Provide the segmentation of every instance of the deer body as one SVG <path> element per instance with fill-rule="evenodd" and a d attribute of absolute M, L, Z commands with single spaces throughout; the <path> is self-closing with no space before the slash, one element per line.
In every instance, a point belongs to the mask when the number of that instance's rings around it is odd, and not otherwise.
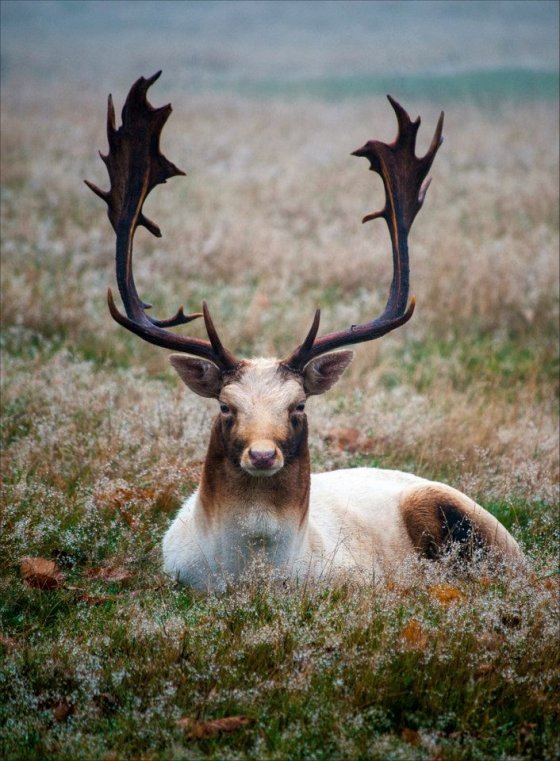
<path fill-rule="evenodd" d="M 252 360 L 220 393 L 225 409 L 214 422 L 199 489 L 186 501 L 163 539 L 164 571 L 179 582 L 201 590 L 222 589 L 227 582 L 242 576 L 254 559 L 262 558 L 282 576 L 301 579 L 324 577 L 341 570 L 358 569 L 368 575 L 381 576 L 412 554 L 437 558 L 456 540 L 470 552 L 479 544 L 489 545 L 512 557 L 520 554 L 516 542 L 494 517 L 460 492 L 442 484 L 399 471 L 368 468 L 347 469 L 310 475 L 307 424 L 303 410 L 294 411 L 312 380 L 289 378 L 277 360 Z M 281 465 L 270 458 L 267 467 L 254 470 L 249 453 L 259 446 L 274 453 Z M 172 362 L 187 384 L 191 383 L 192 359 L 173 354 Z M 339 376 L 341 366 L 325 368 Z"/>
<path fill-rule="evenodd" d="M 123 125 L 117 130 L 112 100 L 109 96 L 107 128 L 109 151 L 104 160 L 112 183 L 109 192 L 87 183 L 108 205 L 108 216 L 116 234 L 116 267 L 118 288 L 126 313 L 119 312 L 109 289 L 109 312 L 118 323 L 150 343 L 180 352 L 169 357 L 172 365 L 192 392 L 219 401 L 220 413 L 214 421 L 200 487 L 184 505 L 163 539 L 164 570 L 179 581 L 201 589 L 219 588 L 244 572 L 255 556 L 262 556 L 284 575 L 301 578 L 316 577 L 342 569 L 358 569 L 378 574 L 412 554 L 436 559 L 452 544 L 458 544 L 460 555 L 469 556 L 475 548 L 493 549 L 508 557 L 520 555 L 518 546 L 503 526 L 481 507 L 450 487 L 396 471 L 356 468 L 311 476 L 305 404 L 308 397 L 326 392 L 335 384 L 352 359 L 352 351 L 332 351 L 378 338 L 406 323 L 413 315 L 415 300 L 409 300 L 408 232 L 423 203 L 429 181 L 426 177 L 442 141 L 443 112 L 426 155 L 415 156 L 415 141 L 421 119 L 412 122 L 404 109 L 389 96 L 398 121 L 398 136 L 392 144 L 370 141 L 352 155 L 368 158 L 371 170 L 381 175 L 385 191 L 385 207 L 364 217 L 363 222 L 382 217 L 388 226 L 392 246 L 393 276 L 385 309 L 378 318 L 318 337 L 320 310 L 303 342 L 284 359 L 239 359 L 222 345 L 205 301 L 202 313 L 185 314 L 182 307 L 170 319 L 158 320 L 148 314 L 149 305 L 140 300 L 133 277 L 132 258 L 134 233 L 140 224 L 159 237 L 159 228 L 141 211 L 148 193 L 157 185 L 184 173 L 160 153 L 159 140 L 172 107 L 152 108 L 145 95 L 159 73 L 148 79 L 140 78 L 131 88 L 122 113 Z M 181 335 L 169 330 L 203 316 L 208 340 Z"/>
<path fill-rule="evenodd" d="M 399 472 L 360 468 L 311 475 L 309 482 L 309 504 L 300 506 L 300 516 L 287 508 L 285 515 L 274 501 L 274 494 L 248 494 L 249 499 L 230 502 L 230 515 L 217 525 L 208 519 L 199 489 L 188 499 L 169 528 L 163 540 L 164 571 L 181 583 L 203 590 L 221 588 L 230 580 L 240 576 L 257 557 L 262 558 L 281 574 L 294 578 L 322 577 L 336 571 L 355 567 L 379 575 L 388 564 L 401 561 L 414 550 L 406 532 L 399 507 L 402 496 L 413 485 L 423 484 L 421 479 Z"/>
<path fill-rule="evenodd" d="M 230 519 L 214 527 L 207 517 L 198 490 L 186 501 L 166 533 L 163 542 L 164 570 L 171 578 L 201 591 L 220 589 L 244 573 L 255 558 L 262 558 L 285 577 L 294 579 L 329 578 L 338 571 L 357 569 L 368 577 L 382 578 L 412 555 L 423 555 L 422 547 L 415 544 L 415 538 L 407 529 L 407 515 L 422 501 L 431 515 L 425 521 L 424 530 L 427 537 L 433 522 L 445 527 L 445 519 L 439 509 L 441 505 L 455 504 L 489 534 L 505 556 L 521 557 L 517 543 L 492 515 L 455 489 L 404 472 L 369 468 L 354 468 L 311 475 L 308 513 L 300 523 L 280 514 L 266 499 L 232 503 Z"/>

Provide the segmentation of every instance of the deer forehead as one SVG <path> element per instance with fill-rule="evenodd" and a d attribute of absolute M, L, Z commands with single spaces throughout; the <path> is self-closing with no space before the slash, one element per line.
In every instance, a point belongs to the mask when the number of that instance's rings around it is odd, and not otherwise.
<path fill-rule="evenodd" d="M 277 359 L 252 359 L 246 363 L 234 381 L 229 383 L 224 386 L 220 395 L 221 401 L 235 408 L 238 412 L 253 415 L 257 413 L 264 414 L 268 417 L 273 417 L 284 414 L 289 407 L 303 401 L 305 397 L 302 381 L 294 374 L 290 373 L 281 367 Z"/>

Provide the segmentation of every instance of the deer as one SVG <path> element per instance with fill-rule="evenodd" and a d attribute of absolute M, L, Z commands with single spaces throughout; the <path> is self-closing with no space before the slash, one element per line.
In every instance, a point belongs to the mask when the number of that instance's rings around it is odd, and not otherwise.
<path fill-rule="evenodd" d="M 408 234 L 431 181 L 426 178 L 443 139 L 443 111 L 426 154 L 418 159 L 415 149 L 420 116 L 413 122 L 402 106 L 388 95 L 398 123 L 397 137 L 391 144 L 372 139 L 350 155 L 368 159 L 370 170 L 381 176 L 385 194 L 384 208 L 364 216 L 363 222 L 383 218 L 388 228 L 392 249 L 393 272 L 387 303 L 380 317 L 319 336 L 320 312 L 317 308 L 308 334 L 297 348 L 282 358 L 238 358 L 222 343 L 205 300 L 201 312 L 185 313 L 182 306 L 171 318 L 157 319 L 149 314 L 150 305 L 139 297 L 132 272 L 133 238 L 139 225 L 160 238 L 160 228 L 143 213 L 143 204 L 153 188 L 173 177 L 186 174 L 165 157 L 160 150 L 161 132 L 172 111 L 170 104 L 155 109 L 147 100 L 147 92 L 162 72 L 140 78 L 132 85 L 122 111 L 122 124 L 117 130 L 113 102 L 109 94 L 107 114 L 108 154 L 99 153 L 107 168 L 111 187 L 107 192 L 85 180 L 90 189 L 106 202 L 108 217 L 116 236 L 116 279 L 125 314 L 117 308 L 111 289 L 107 293 L 109 313 L 117 323 L 145 341 L 173 352 L 168 360 L 186 386 L 197 395 L 216 400 L 219 408 L 211 426 L 209 443 L 198 488 L 185 502 L 162 538 L 163 571 L 179 583 L 200 591 L 222 590 L 227 583 L 240 581 L 257 556 L 286 579 L 319 579 L 330 573 L 361 571 L 382 577 L 412 556 L 437 561 L 455 548 L 462 563 L 479 552 L 494 553 L 505 560 L 522 557 L 519 545 L 503 525 L 484 508 L 453 487 L 402 471 L 361 467 L 311 474 L 306 400 L 333 387 L 353 359 L 353 352 L 341 348 L 378 339 L 408 322 L 414 313 L 415 297 L 409 298 Z M 169 329 L 203 317 L 207 339 L 189 337 Z"/>

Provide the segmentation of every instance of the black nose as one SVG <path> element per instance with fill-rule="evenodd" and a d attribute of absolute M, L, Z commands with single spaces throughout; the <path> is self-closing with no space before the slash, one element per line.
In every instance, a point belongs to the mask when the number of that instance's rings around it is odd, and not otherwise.
<path fill-rule="evenodd" d="M 276 458 L 276 452 L 274 449 L 262 450 L 258 450 L 249 449 L 249 457 L 253 466 L 260 469 L 270 469 L 274 465 Z"/>

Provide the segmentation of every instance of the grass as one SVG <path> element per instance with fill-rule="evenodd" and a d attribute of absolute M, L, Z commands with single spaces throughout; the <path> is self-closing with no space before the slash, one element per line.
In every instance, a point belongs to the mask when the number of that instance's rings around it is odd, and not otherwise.
<path fill-rule="evenodd" d="M 510 529 L 525 548 L 531 567 L 506 568 L 500 575 L 482 563 L 460 574 L 454 566 L 412 563 L 387 579 L 332 578 L 317 584 L 281 584 L 262 568 L 223 595 L 204 597 L 174 586 L 161 574 L 160 540 L 177 508 L 197 484 L 214 406 L 180 389 L 164 355 L 111 323 L 104 294 L 112 281 L 112 235 L 101 204 L 80 185 L 83 176 L 106 185 L 95 149 L 104 146 L 102 108 L 89 91 L 46 89 L 32 81 L 2 112 L 2 507 L 0 535 L 0 744 L 3 759 L 162 759 L 429 759 L 558 758 L 558 577 L 557 104 L 546 98 L 500 102 L 490 112 L 473 102 L 449 101 L 445 143 L 433 169 L 434 182 L 411 235 L 412 281 L 419 308 L 405 329 L 358 351 L 350 371 L 330 395 L 309 402 L 313 469 L 368 465 L 404 469 L 453 484 L 481 502 Z M 374 134 L 390 140 L 394 121 L 384 99 L 288 101 L 277 93 L 268 101 L 216 92 L 182 101 L 178 92 L 163 150 L 190 174 L 155 191 L 148 212 L 164 229 L 161 242 L 138 233 L 135 265 L 140 289 L 161 313 L 207 298 L 228 342 L 241 354 L 284 354 L 300 340 L 317 303 L 321 303 L 325 331 L 380 311 L 387 293 L 390 254 L 382 223 L 360 227 L 359 219 L 381 201 L 381 185 L 347 154 Z M 51 590 L 32 588 L 22 577 L 20 562 L 25 555 L 55 561 L 65 579 Z M 198 737 L 176 723 L 185 716 L 200 722 L 240 715 L 250 720 L 236 731 Z M 415 90 L 413 110 L 422 113 L 421 151 L 439 109 Z"/>
<path fill-rule="evenodd" d="M 441 576 L 421 588 L 404 577 L 385 585 L 342 584 L 288 589 L 272 585 L 264 570 L 245 585 L 219 597 L 202 598 L 157 582 L 142 568 L 138 568 L 133 591 L 99 604 L 81 600 L 77 591 L 44 592 L 22 588 L 13 591 L 3 613 L 16 640 L 9 645 L 4 672 L 7 758 L 189 758 L 427 758 L 493 758 L 499 753 L 512 757 L 553 757 L 556 736 L 555 681 L 558 668 L 554 621 L 549 608 L 556 584 L 553 579 L 533 577 L 530 583 L 514 574 L 498 580 L 482 575 L 461 582 L 459 601 L 443 602 Z M 251 726 L 232 735 L 187 742 L 175 722 L 183 715 L 204 719 L 241 714 L 251 719 Z M 61 703 L 71 709 L 64 720 L 54 718 Z"/>

